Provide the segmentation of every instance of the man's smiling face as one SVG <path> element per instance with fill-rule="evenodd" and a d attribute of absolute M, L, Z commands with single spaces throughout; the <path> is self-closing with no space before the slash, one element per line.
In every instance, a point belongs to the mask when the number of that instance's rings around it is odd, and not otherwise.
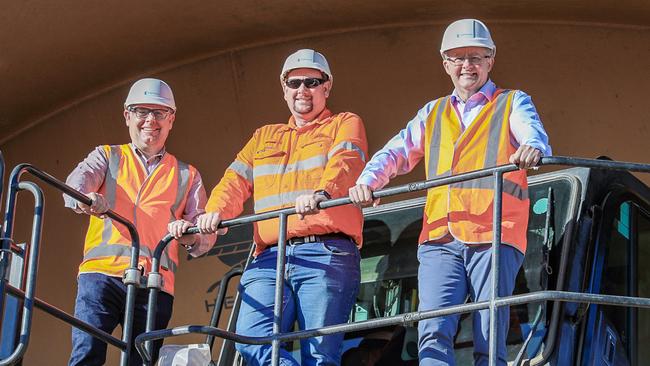
<path fill-rule="evenodd" d="M 445 70 L 450 77 L 459 95 L 465 100 L 477 92 L 485 84 L 489 77 L 489 73 L 494 65 L 494 59 L 491 55 L 491 50 L 480 47 L 463 47 L 446 51 L 443 63 Z M 461 65 L 456 64 L 454 60 L 458 61 L 463 58 Z"/>

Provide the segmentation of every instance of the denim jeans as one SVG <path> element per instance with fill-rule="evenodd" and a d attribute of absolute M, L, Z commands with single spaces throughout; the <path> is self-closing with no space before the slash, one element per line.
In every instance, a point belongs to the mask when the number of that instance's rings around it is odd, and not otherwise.
<path fill-rule="evenodd" d="M 347 322 L 359 288 L 360 276 L 360 255 L 355 243 L 348 239 L 334 239 L 321 242 L 308 243 L 287 247 L 282 312 L 281 332 L 291 331 L 296 321 L 300 329 L 310 329 Z M 237 323 L 237 333 L 248 336 L 267 336 L 272 334 L 277 251 L 277 247 L 270 247 L 258 255 L 249 265 L 241 279 L 239 289 L 242 300 Z M 339 365 L 341 357 L 343 334 L 339 334 L 300 340 L 302 363 L 297 362 L 284 348 L 280 349 L 280 365 Z M 237 344 L 236 348 L 244 357 L 248 366 L 271 365 L 271 345 L 255 345 Z"/>
<path fill-rule="evenodd" d="M 75 317 L 111 334 L 118 324 L 123 325 L 124 313 L 126 301 L 126 287 L 120 278 L 97 273 L 83 273 L 78 276 L 78 287 L 75 308 Z M 79 329 L 72 328 L 72 352 L 69 365 L 81 365 L 86 366 L 105 365 L 107 344 Z M 146 330 L 146 317 L 148 294 L 146 290 L 139 289 L 136 296 L 133 327 L 133 338 Z M 172 313 L 173 297 L 167 293 L 159 292 L 155 329 L 162 329 L 166 328 Z M 142 361 L 135 348 L 132 348 L 129 365 L 141 365 Z M 155 355 L 161 346 L 162 341 L 154 342 Z"/>
<path fill-rule="evenodd" d="M 457 240 L 446 244 L 421 244 L 418 249 L 419 268 L 418 273 L 419 311 L 430 310 L 453 305 L 463 304 L 469 295 L 471 300 L 476 302 L 489 300 L 491 293 L 491 245 L 467 245 Z M 454 365 L 454 337 L 457 331 L 460 314 L 438 317 L 422 321 L 418 323 L 420 365 Z M 514 289 L 516 277 L 525 256 L 511 245 L 500 245 L 500 257 L 499 296 L 510 296 Z M 489 344 L 489 308 L 472 313 L 473 319 L 474 359 L 475 365 L 487 365 Z M 498 307 L 498 340 L 497 349 L 499 365 L 506 365 L 507 352 L 506 347 L 506 339 L 509 323 L 509 307 Z"/>

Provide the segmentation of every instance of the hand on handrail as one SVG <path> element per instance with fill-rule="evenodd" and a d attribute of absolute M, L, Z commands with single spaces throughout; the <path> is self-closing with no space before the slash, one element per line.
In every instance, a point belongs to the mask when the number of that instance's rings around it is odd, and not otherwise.
<path fill-rule="evenodd" d="M 77 206 L 75 211 L 99 217 L 99 218 L 103 218 L 106 216 L 104 214 L 111 208 L 107 200 L 100 193 L 91 192 L 85 195 L 92 200 L 91 205 L 87 205 L 80 201 L 77 201 Z"/>
<path fill-rule="evenodd" d="M 198 217 L 196 225 L 199 230 L 202 234 L 216 233 L 219 235 L 223 235 L 227 233 L 227 228 L 219 228 L 219 225 L 222 220 L 220 212 L 206 212 Z"/>
<path fill-rule="evenodd" d="M 215 234 L 204 234 L 199 231 L 198 227 L 194 226 L 191 222 L 183 219 L 179 219 L 169 223 L 168 228 L 169 235 L 178 241 L 191 255 L 196 256 L 203 254 L 209 250 L 213 246 L 216 241 L 216 235 L 222 235 L 227 232 L 227 228 L 218 229 Z"/>
<path fill-rule="evenodd" d="M 536 166 L 540 160 L 542 156 L 542 152 L 540 150 L 529 145 L 520 145 L 515 153 L 511 155 L 509 159 L 510 163 L 517 165 L 521 169 L 528 169 Z"/>
<path fill-rule="evenodd" d="M 363 184 L 358 184 L 349 189 L 349 197 L 354 205 L 361 208 L 372 204 L 373 207 L 378 207 L 380 200 L 379 198 L 373 198 L 373 189 L 367 185 Z"/>

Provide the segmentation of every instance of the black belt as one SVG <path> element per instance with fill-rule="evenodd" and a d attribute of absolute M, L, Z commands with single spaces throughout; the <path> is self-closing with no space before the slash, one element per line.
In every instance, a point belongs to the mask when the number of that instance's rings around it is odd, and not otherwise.
<path fill-rule="evenodd" d="M 301 237 L 295 237 L 287 240 L 287 245 L 293 246 L 308 243 L 318 242 L 322 242 L 326 240 L 335 240 L 340 239 L 351 240 L 350 236 L 340 233 L 334 233 L 336 234 L 318 235 L 312 235 Z M 278 244 L 273 244 L 276 245 Z"/>

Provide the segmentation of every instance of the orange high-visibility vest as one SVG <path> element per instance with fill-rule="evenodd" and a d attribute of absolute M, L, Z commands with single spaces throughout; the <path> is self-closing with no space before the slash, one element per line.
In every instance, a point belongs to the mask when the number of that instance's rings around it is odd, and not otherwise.
<path fill-rule="evenodd" d="M 195 168 L 176 159 L 173 155 L 166 153 L 156 168 L 148 175 L 140 160 L 130 146 L 125 144 L 117 146 L 103 146 L 108 160 L 108 167 L 104 181 L 98 192 L 106 198 L 112 210 L 134 223 L 138 232 L 140 241 L 140 250 L 139 265 L 148 273 L 151 269 L 151 257 L 158 242 L 168 233 L 167 228 L 168 223 L 182 217 L 190 186 L 197 173 Z M 84 257 L 79 269 L 79 273 L 97 272 L 112 276 L 122 277 L 130 262 L 131 238 L 127 228 L 109 218 L 101 219 L 91 215 L 84 248 Z M 173 295 L 174 287 L 174 274 L 178 265 L 178 243 L 174 241 L 168 245 L 161 258 L 161 272 L 163 279 L 163 291 Z"/>
<path fill-rule="evenodd" d="M 514 91 L 497 90 L 492 100 L 486 104 L 472 123 L 465 131 L 461 131 L 461 124 L 454 110 L 449 96 L 439 99 L 427 119 L 425 131 L 425 159 L 427 180 L 496 166 L 509 163 L 509 158 L 517 149 L 511 142 L 509 122 Z M 450 233 L 457 239 L 467 244 L 492 243 L 493 227 L 494 178 L 490 176 L 484 178 L 428 189 L 420 243 L 441 238 Z M 526 170 L 519 170 L 503 174 L 502 217 L 502 242 L 511 245 L 525 253 L 529 205 Z"/>

